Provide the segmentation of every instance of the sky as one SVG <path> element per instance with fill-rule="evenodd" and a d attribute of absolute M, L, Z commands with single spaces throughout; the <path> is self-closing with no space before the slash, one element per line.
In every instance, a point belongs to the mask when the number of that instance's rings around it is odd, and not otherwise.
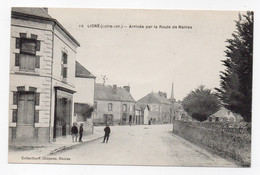
<path fill-rule="evenodd" d="M 170 98 L 172 83 L 174 83 L 174 98 L 181 101 L 188 93 L 201 85 L 205 85 L 207 88 L 212 89 L 219 86 L 220 76 L 220 71 L 224 70 L 221 60 L 225 59 L 226 39 L 232 38 L 232 34 L 235 30 L 235 22 L 238 18 L 238 11 L 192 11 L 170 10 L 133 10 L 109 9 L 49 8 L 49 14 L 60 22 L 76 39 L 81 45 L 77 50 L 77 60 L 93 74 L 97 77 L 95 82 L 102 83 L 102 75 L 106 75 L 107 79 L 105 84 L 121 86 L 129 85 L 131 88 L 131 93 L 135 100 L 138 100 L 150 92 L 166 92 Z M 105 26 L 114 26 L 111 28 L 90 27 L 90 24 L 99 24 Z M 142 26 L 145 28 L 130 28 L 130 25 Z M 182 29 L 178 26 L 189 26 L 189 29 L 186 28 Z M 115 25 L 124 26 L 123 28 L 116 28 Z"/>

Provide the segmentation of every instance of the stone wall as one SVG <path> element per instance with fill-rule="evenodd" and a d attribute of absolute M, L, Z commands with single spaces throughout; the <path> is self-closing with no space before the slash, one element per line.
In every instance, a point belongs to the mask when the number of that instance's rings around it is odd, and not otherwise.
<path fill-rule="evenodd" d="M 184 121 L 173 121 L 173 133 L 174 133 L 195 144 L 201 146 L 214 153 L 228 159 L 232 160 L 241 166 L 248 167 L 251 165 L 251 124 L 245 123 L 207 123 Z"/>

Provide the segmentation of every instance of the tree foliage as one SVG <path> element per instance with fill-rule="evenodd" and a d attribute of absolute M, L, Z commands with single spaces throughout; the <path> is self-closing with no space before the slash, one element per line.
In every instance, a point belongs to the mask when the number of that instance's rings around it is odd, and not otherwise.
<path fill-rule="evenodd" d="M 248 12 L 244 15 L 239 15 L 239 19 L 236 23 L 236 31 L 232 33 L 233 39 L 227 39 L 228 46 L 226 46 L 227 50 L 225 51 L 226 59 L 221 61 L 225 67 L 224 71 L 220 72 L 220 88 L 216 88 L 217 92 L 217 96 L 221 99 L 222 105 L 233 112 L 238 113 L 242 115 L 245 121 L 250 122 L 251 120 L 252 93 L 252 72 L 253 50 L 253 12 Z"/>
<path fill-rule="evenodd" d="M 87 118 L 90 118 L 94 110 L 94 107 L 92 105 L 83 103 L 75 103 L 74 108 L 75 113 L 79 114 L 83 116 L 84 121 L 87 121 Z"/>
<path fill-rule="evenodd" d="M 220 106 L 219 105 L 220 103 L 216 95 L 212 94 L 210 89 L 206 89 L 205 86 L 201 85 L 201 86 L 193 91 L 190 92 L 183 100 L 182 104 L 185 111 L 191 116 L 195 119 L 199 121 L 203 121 L 205 120 L 211 115 L 217 111 L 218 111 Z"/>

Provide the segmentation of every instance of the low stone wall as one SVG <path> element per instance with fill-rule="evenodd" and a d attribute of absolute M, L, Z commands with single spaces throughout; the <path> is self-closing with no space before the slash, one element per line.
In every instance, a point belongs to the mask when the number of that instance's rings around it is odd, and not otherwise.
<path fill-rule="evenodd" d="M 237 163 L 238 165 L 246 167 L 250 167 L 251 163 L 251 124 L 245 123 L 216 123 L 202 122 L 180 121 L 173 121 L 173 133 L 174 133 L 195 144 L 203 147 L 212 152 L 225 158 L 231 159 Z"/>

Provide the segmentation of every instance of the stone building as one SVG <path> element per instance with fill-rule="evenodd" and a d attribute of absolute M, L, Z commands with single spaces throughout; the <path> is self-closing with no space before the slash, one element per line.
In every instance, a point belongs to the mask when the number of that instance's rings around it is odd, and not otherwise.
<path fill-rule="evenodd" d="M 221 107 L 217 112 L 209 116 L 207 120 L 204 122 L 239 122 L 243 121 L 243 117 L 239 114 L 234 113 L 231 111 L 223 107 Z"/>
<path fill-rule="evenodd" d="M 10 67 L 10 81 L 9 122 L 9 144 L 34 144 L 50 142 L 55 140 L 60 137 L 64 137 L 70 133 L 70 128 L 73 121 L 72 117 L 73 113 L 73 95 L 75 92 L 75 76 L 76 48 L 80 46 L 79 42 L 55 19 L 48 14 L 48 9 L 44 8 L 12 8 L 11 19 L 11 32 Z"/>
<path fill-rule="evenodd" d="M 135 115 L 135 101 L 132 96 L 130 92 L 130 86 L 118 87 L 116 86 L 118 85 L 108 86 L 100 84 L 95 84 L 95 98 L 94 96 L 95 102 L 95 113 L 93 121 L 96 124 L 104 124 L 108 123 L 113 124 L 122 124 L 133 123 Z"/>
<path fill-rule="evenodd" d="M 133 124 L 139 125 L 144 123 L 143 118 L 145 116 L 142 115 L 142 111 L 140 107 L 136 105 L 135 106 L 135 116 L 133 120 Z"/>
<path fill-rule="evenodd" d="M 172 104 L 167 98 L 167 94 L 159 91 L 158 93 L 152 92 L 148 94 L 136 102 L 138 106 L 143 106 L 147 107 L 148 105 L 148 120 L 152 123 L 169 123 L 171 122 L 173 117 L 171 113 L 171 110 Z"/>

